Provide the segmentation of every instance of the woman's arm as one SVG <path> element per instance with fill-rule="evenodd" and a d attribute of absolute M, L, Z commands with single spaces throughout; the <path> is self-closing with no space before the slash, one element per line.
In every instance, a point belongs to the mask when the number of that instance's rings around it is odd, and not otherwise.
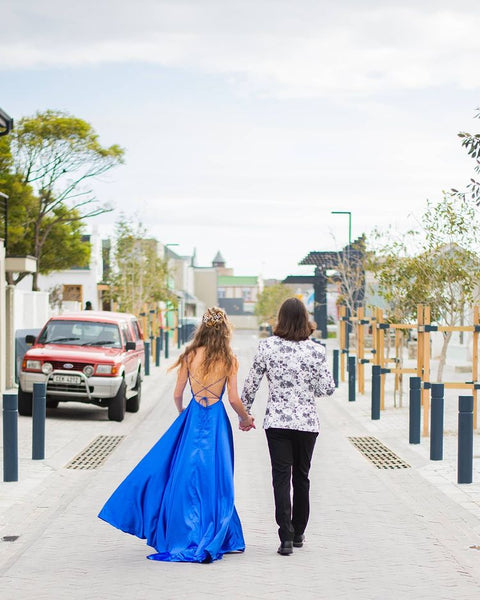
<path fill-rule="evenodd" d="M 183 362 L 178 370 L 176 384 L 174 392 L 174 401 L 177 409 L 180 414 L 183 410 L 183 394 L 186 384 L 188 380 L 188 371 L 185 362 Z"/>
<path fill-rule="evenodd" d="M 247 431 L 252 428 L 255 428 L 253 416 L 248 414 L 238 394 L 237 381 L 237 369 L 227 378 L 227 386 L 228 396 L 230 404 L 239 417 L 240 424 L 240 428 Z"/>

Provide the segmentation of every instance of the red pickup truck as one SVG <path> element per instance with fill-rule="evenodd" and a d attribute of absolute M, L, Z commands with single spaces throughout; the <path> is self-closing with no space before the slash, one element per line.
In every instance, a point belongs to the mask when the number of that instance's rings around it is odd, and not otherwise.
<path fill-rule="evenodd" d="M 144 375 L 144 347 L 143 334 L 136 317 L 131 314 L 102 311 L 81 311 L 52 317 L 45 325 L 36 339 L 32 336 L 27 336 L 26 341 L 33 344 L 24 356 L 19 377 L 18 410 L 21 415 L 32 415 L 32 395 L 34 382 L 46 382 L 47 407 L 56 408 L 59 402 L 74 401 L 93 404 L 108 408 L 108 419 L 121 422 L 126 412 L 138 412 L 140 404 L 142 379 Z"/>

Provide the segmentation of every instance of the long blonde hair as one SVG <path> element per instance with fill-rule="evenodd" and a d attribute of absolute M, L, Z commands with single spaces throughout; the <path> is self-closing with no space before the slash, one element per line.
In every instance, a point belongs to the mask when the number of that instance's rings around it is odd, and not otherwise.
<path fill-rule="evenodd" d="M 204 378 L 216 369 L 212 368 L 217 365 L 224 367 L 227 376 L 231 375 L 237 366 L 237 360 L 233 353 L 230 344 L 232 329 L 231 325 L 224 310 L 218 307 L 210 307 L 205 313 L 200 324 L 196 330 L 193 340 L 186 348 L 171 368 L 172 369 L 188 364 L 189 358 L 195 356 L 197 350 L 202 346 L 205 351 L 205 359 L 200 368 L 200 373 Z"/>

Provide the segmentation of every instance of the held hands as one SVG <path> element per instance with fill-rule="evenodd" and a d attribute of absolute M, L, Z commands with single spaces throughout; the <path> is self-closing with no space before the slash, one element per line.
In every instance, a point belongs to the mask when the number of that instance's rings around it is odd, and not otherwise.
<path fill-rule="evenodd" d="M 239 420 L 239 429 L 243 431 L 248 431 L 256 428 L 254 422 L 255 418 L 251 415 L 246 415 L 248 416 L 244 418 Z"/>

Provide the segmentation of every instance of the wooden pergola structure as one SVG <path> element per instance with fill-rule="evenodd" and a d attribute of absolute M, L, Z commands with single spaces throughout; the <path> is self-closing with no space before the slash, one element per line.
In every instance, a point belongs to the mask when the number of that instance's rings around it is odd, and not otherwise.
<path fill-rule="evenodd" d="M 342 284 L 343 278 L 337 275 L 333 277 L 327 275 L 327 271 L 339 271 L 343 266 L 347 265 L 347 273 L 352 262 L 357 262 L 361 256 L 361 252 L 358 248 L 359 239 L 346 246 L 340 251 L 312 251 L 298 263 L 301 265 L 311 265 L 315 267 L 314 275 L 310 276 L 298 275 L 289 275 L 281 282 L 287 284 L 311 284 L 314 289 L 314 319 L 323 339 L 328 338 L 327 323 L 327 284 L 334 279 Z M 364 294 L 364 284 L 358 291 L 356 295 L 355 304 L 359 305 L 363 302 Z"/>

